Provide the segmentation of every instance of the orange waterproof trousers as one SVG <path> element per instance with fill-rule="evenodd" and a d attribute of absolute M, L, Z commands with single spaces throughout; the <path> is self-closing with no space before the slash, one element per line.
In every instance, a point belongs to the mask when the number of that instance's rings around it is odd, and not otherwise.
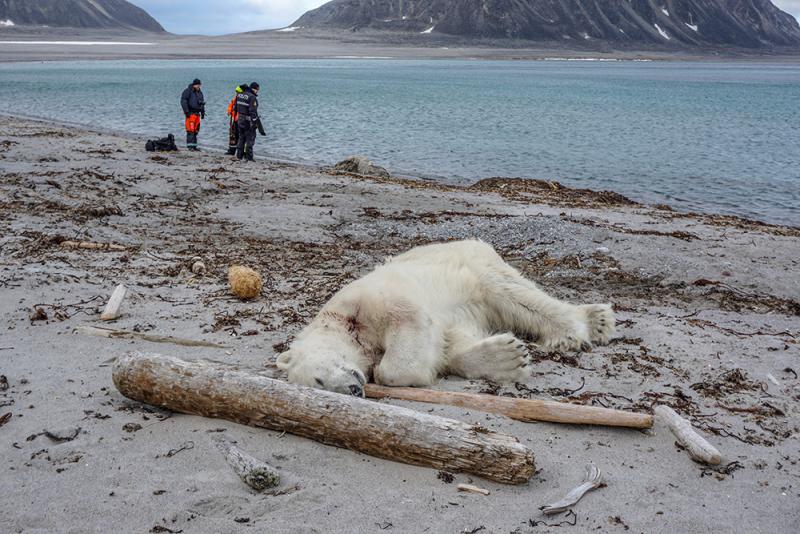
<path fill-rule="evenodd" d="M 199 133 L 201 124 L 201 119 L 200 115 L 191 114 L 186 118 L 185 125 L 187 133 L 194 134 Z"/>

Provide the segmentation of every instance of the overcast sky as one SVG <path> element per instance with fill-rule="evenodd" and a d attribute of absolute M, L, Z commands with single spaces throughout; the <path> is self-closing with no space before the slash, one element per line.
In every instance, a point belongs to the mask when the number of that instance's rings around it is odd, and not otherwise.
<path fill-rule="evenodd" d="M 324 4 L 327 0 L 130 0 L 131 2 L 144 8 L 152 15 L 170 32 L 181 34 L 191 33 L 204 34 L 221 34 L 286 27 L 298 18 L 306 11 Z M 800 18 L 800 0 L 772 0 L 775 4 L 784 10 Z"/>

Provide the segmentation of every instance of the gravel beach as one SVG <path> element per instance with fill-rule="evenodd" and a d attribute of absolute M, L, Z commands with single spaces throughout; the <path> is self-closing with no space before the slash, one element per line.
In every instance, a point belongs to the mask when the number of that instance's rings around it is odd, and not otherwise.
<path fill-rule="evenodd" d="M 492 178 L 464 188 L 399 178 L 377 178 L 261 160 L 247 165 L 216 153 L 146 153 L 143 140 L 0 115 L 0 528 L 2 532 L 82 533 L 133 532 L 231 533 L 236 532 L 313 533 L 743 532 L 794 533 L 800 531 L 800 265 L 800 230 L 729 217 L 678 213 L 665 206 L 642 206 L 613 193 L 569 189 L 554 183 Z M 420 244 L 480 237 L 553 295 L 575 302 L 612 302 L 620 324 L 614 342 L 586 353 L 542 353 L 530 342 L 535 372 L 526 384 L 499 384 L 445 377 L 436 389 L 546 399 L 647 412 L 659 403 L 671 406 L 723 453 L 720 467 L 694 463 L 662 424 L 649 431 L 520 422 L 463 408 L 385 401 L 514 435 L 535 453 L 538 471 L 526 486 L 506 486 L 471 477 L 381 460 L 286 434 L 166 411 L 127 400 L 111 384 L 113 358 L 134 350 L 163 353 L 191 360 L 208 359 L 275 372 L 274 359 L 335 291 L 389 256 Z M 250 454 L 276 466 L 293 487 L 278 495 L 255 494 L 235 475 L 213 443 L 222 432 Z M 589 462 L 601 469 L 606 485 L 586 495 L 569 513 L 545 517 L 539 510 L 579 485 Z M 248 265 L 264 276 L 262 296 L 248 303 L 229 294 L 226 273 L 230 264 Z M 86 336 L 75 329 L 85 325 L 197 340 L 224 346 L 216 348 Z M 120 319 L 101 323 L 100 314 L 113 289 L 122 282 L 130 289 Z M 491 491 L 488 496 L 457 492 L 457 483 L 470 483 Z M 97 249 L 70 248 L 70 241 L 115 245 Z M 204 273 L 190 270 L 197 257 L 207 266 Z"/>

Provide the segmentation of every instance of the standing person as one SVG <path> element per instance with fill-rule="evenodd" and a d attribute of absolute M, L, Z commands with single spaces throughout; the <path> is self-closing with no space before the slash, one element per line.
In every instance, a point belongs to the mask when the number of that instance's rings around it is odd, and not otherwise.
<path fill-rule="evenodd" d="M 247 89 L 249 89 L 249 85 L 245 84 L 242 84 L 236 87 L 235 92 L 236 94 L 228 106 L 227 113 L 229 117 L 229 148 L 227 154 L 230 155 L 235 155 L 237 150 L 239 135 L 238 125 L 237 100 L 237 96 L 242 93 Z"/>
<path fill-rule="evenodd" d="M 255 143 L 257 131 L 265 135 L 258 112 L 258 101 L 257 96 L 261 86 L 256 82 L 252 82 L 249 87 L 236 97 L 236 111 L 238 115 L 238 133 L 239 137 L 237 147 L 236 157 L 240 160 L 244 158 L 248 161 L 254 161 L 253 148 Z"/>
<path fill-rule="evenodd" d="M 187 149 L 191 151 L 198 151 L 198 142 L 197 137 L 200 130 L 201 121 L 205 116 L 205 103 L 204 96 L 201 90 L 202 83 L 200 79 L 195 79 L 183 92 L 181 98 L 181 105 L 186 119 L 185 123 L 187 135 Z"/>

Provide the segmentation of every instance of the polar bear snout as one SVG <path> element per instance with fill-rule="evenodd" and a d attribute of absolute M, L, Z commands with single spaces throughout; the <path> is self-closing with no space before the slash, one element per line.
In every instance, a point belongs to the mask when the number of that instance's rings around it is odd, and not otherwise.
<path fill-rule="evenodd" d="M 348 385 L 348 390 L 351 395 L 363 398 L 365 397 L 365 393 L 364 386 L 366 382 L 366 378 L 361 371 L 356 369 L 352 369 L 350 373 L 357 382 L 356 384 L 352 384 Z"/>
<path fill-rule="evenodd" d="M 364 373 L 342 357 L 338 352 L 315 347 L 309 350 L 308 347 L 296 347 L 278 357 L 277 366 L 288 373 L 288 381 L 315 388 L 352 396 L 365 397 L 364 387 L 367 381 Z"/>
<path fill-rule="evenodd" d="M 342 366 L 330 372 L 323 378 L 316 377 L 314 387 L 338 393 L 364 398 L 365 394 L 364 387 L 366 380 L 364 375 L 360 370 Z"/>

